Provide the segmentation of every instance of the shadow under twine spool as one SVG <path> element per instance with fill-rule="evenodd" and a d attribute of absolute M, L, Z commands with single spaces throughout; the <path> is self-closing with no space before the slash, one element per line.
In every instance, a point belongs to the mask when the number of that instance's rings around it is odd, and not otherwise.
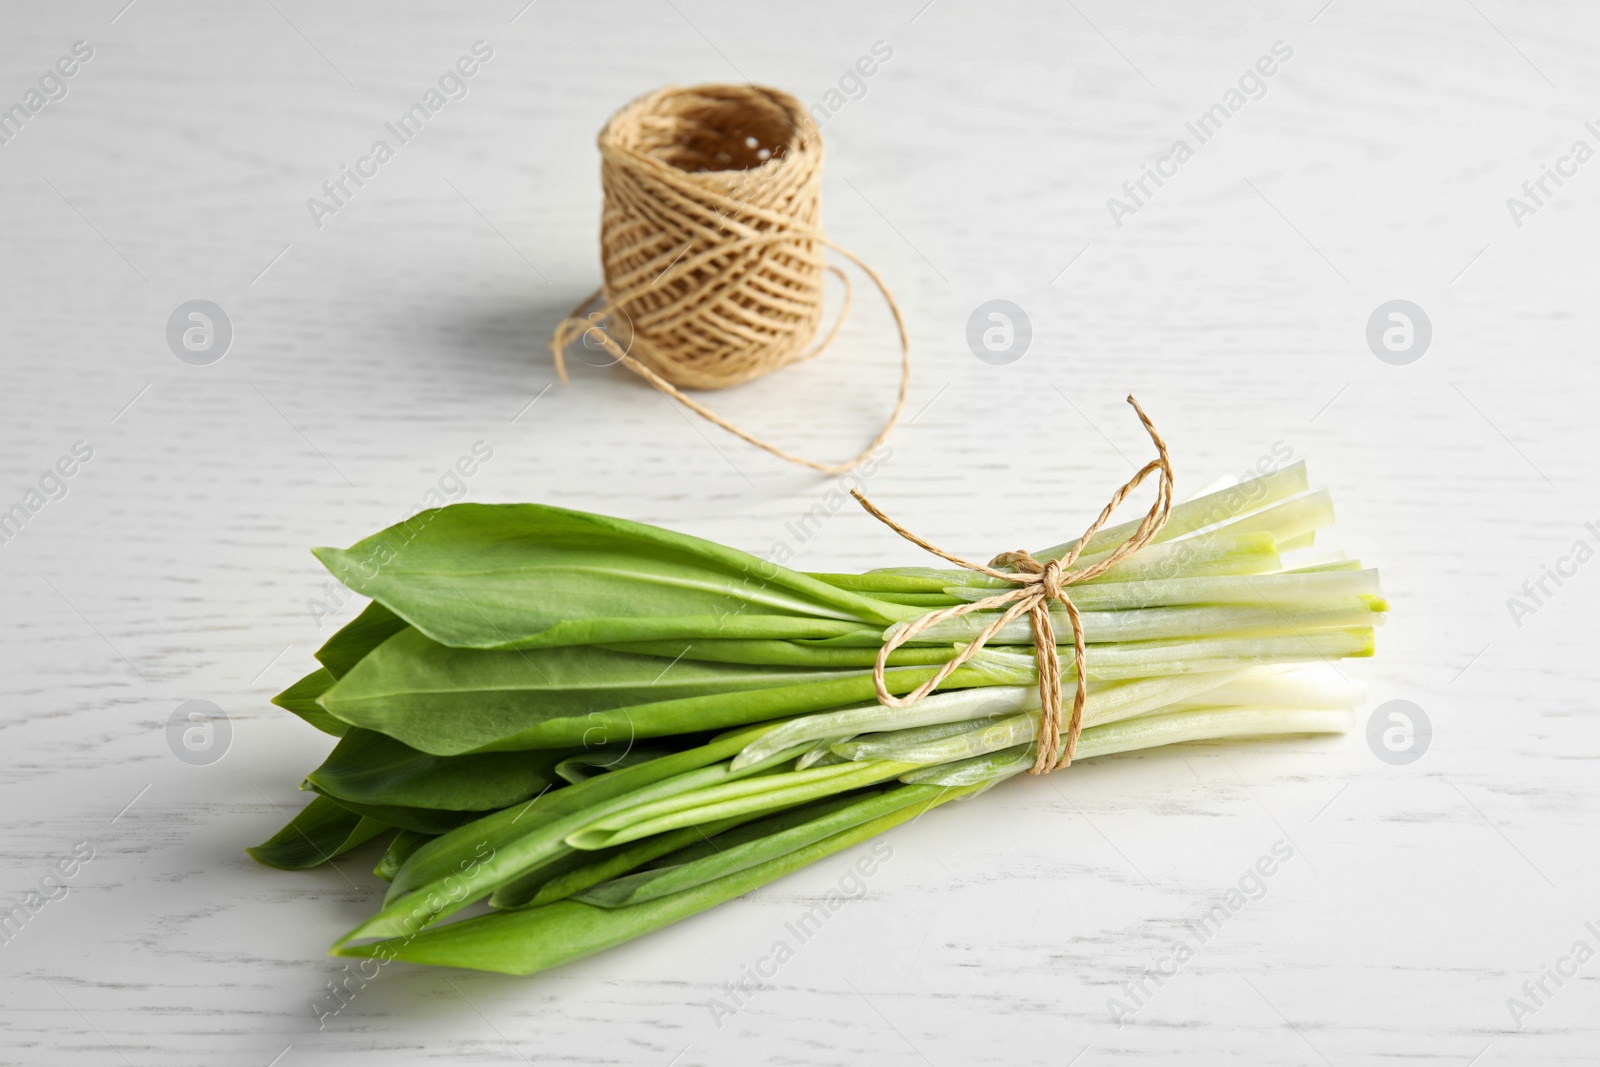
<path fill-rule="evenodd" d="M 900 310 L 881 278 L 865 263 L 827 238 L 820 230 L 820 187 L 823 150 L 819 129 L 799 101 L 785 92 L 751 85 L 717 85 L 689 88 L 667 87 L 639 98 L 615 113 L 599 136 L 604 204 L 600 239 L 605 283 L 557 326 L 550 343 L 557 370 L 565 383 L 564 350 L 581 337 L 706 419 L 774 455 L 824 473 L 843 473 L 861 462 L 886 439 L 903 411 L 909 380 L 909 342 Z M 824 258 L 829 248 L 853 263 L 877 285 L 894 317 L 902 348 L 898 397 L 891 415 L 871 443 L 850 461 L 829 465 L 790 453 L 730 423 L 681 391 L 734 386 L 819 354 L 834 340 L 851 306 L 850 278 Z M 826 273 L 839 277 L 845 287 L 841 310 L 819 341 Z"/>

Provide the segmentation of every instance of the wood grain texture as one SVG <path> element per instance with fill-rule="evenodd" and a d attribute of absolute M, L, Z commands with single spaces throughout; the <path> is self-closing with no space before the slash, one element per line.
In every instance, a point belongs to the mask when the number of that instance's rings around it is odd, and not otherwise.
<path fill-rule="evenodd" d="M 95 455 L 0 553 L 1 907 L 15 906 L 81 841 L 95 857 L 1 949 L 0 1062 L 24 1064 L 610 1063 L 697 1064 L 1590 1063 L 1600 1035 L 1600 961 L 1586 963 L 1517 1028 L 1506 1002 L 1600 926 L 1595 646 L 1600 564 L 1586 564 L 1519 626 L 1505 601 L 1599 524 L 1594 339 L 1600 161 L 1582 167 L 1517 227 L 1505 201 L 1593 132 L 1600 17 L 1586 4 L 1306 2 L 1049 6 L 952 0 L 756 7 L 699 0 L 387 4 L 95 2 L 0 10 L 0 103 L 9 106 L 80 39 L 95 55 L 0 153 L 0 319 L 5 325 L 0 511 L 81 440 Z M 1362 738 L 1193 747 L 1102 760 L 1041 781 L 1016 781 L 889 834 L 894 857 L 730 1019 L 709 1009 L 847 872 L 845 855 L 625 948 L 527 980 L 391 966 L 322 1026 L 310 1006 L 343 968 L 321 953 L 379 897 L 370 848 L 333 868 L 293 875 L 257 868 L 242 853 L 305 801 L 294 785 L 327 744 L 268 703 L 355 604 L 319 624 L 307 607 L 325 579 L 306 549 L 350 542 L 399 517 L 477 440 L 495 449 L 466 492 L 475 501 L 539 500 L 661 523 L 764 553 L 787 540 L 800 567 L 839 569 L 919 560 L 866 516 L 841 510 L 802 543 L 789 529 L 831 486 L 692 420 L 617 369 L 580 367 L 570 388 L 553 383 L 543 344 L 554 321 L 597 282 L 597 130 L 614 107 L 659 84 L 753 79 L 819 102 L 879 40 L 894 54 L 824 125 L 828 231 L 883 272 L 908 315 L 916 359 L 910 414 L 870 490 L 900 521 L 953 550 L 980 554 L 1059 541 L 1079 529 L 1146 446 L 1120 397 L 1135 390 L 1173 446 L 1182 496 L 1285 442 L 1337 496 L 1336 543 L 1382 567 L 1395 610 L 1376 659 L 1353 666 L 1373 700 L 1414 700 L 1434 722 L 1433 748 L 1411 767 L 1380 763 Z M 727 416 L 817 456 L 851 454 L 888 410 L 896 355 L 886 314 L 865 298 L 830 355 L 715 399 Z M 454 99 L 318 229 L 305 205 L 479 39 L 495 52 Z M 1294 56 L 1118 228 L 1106 205 L 1279 40 Z M 1107 1008 L 1279 840 L 1295 855 L 1119 1028 Z M 201 368 L 174 359 L 163 334 L 173 308 L 197 297 L 222 305 L 236 330 L 226 358 Z M 1433 346 L 1409 367 L 1380 363 L 1363 340 L 1372 309 L 1400 297 L 1427 309 Z M 1019 363 L 989 367 L 967 350 L 967 316 L 993 297 L 1025 308 L 1035 336 Z M 190 767 L 167 748 L 167 719 L 192 698 L 226 709 L 234 736 L 221 762 Z"/>

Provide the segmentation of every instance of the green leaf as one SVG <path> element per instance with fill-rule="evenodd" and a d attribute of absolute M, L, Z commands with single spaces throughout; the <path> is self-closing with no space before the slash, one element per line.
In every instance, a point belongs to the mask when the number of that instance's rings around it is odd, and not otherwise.
<path fill-rule="evenodd" d="M 351 727 L 323 764 L 307 776 L 318 791 L 341 800 L 366 804 L 468 811 L 487 811 L 505 807 L 565 782 L 553 772 L 556 764 L 572 753 L 564 750 L 485 754 L 444 757 L 420 752 L 386 735 Z"/>
<path fill-rule="evenodd" d="M 387 828 L 385 823 L 350 810 L 330 799 L 318 796 L 267 841 L 245 850 L 253 859 L 265 865 L 286 870 L 301 870 L 316 867 L 370 839 Z"/>
<path fill-rule="evenodd" d="M 416 628 L 396 634 L 359 663 L 320 699 L 324 708 L 347 723 L 389 735 L 421 751 L 437 755 L 610 744 L 677 733 L 713 730 L 874 697 L 870 671 L 819 671 L 800 668 L 719 664 L 636 655 L 591 647 L 498 651 L 451 648 L 430 640 Z M 899 692 L 915 686 L 932 668 L 913 668 L 916 679 Z M 899 669 L 891 675 L 896 685 L 904 684 Z"/>
<path fill-rule="evenodd" d="M 409 624 L 380 603 L 372 602 L 353 620 L 338 631 L 313 655 L 336 678 L 342 677 L 357 662 L 389 637 L 403 629 Z"/>
<path fill-rule="evenodd" d="M 390 636 L 408 626 L 405 621 L 380 604 L 372 602 L 357 617 L 333 635 L 315 654 L 322 667 L 308 674 L 272 699 L 272 703 L 292 712 L 317 729 L 332 736 L 344 737 L 349 725 L 331 715 L 318 703 L 318 699 L 357 662 Z"/>
<path fill-rule="evenodd" d="M 271 703 L 293 713 L 318 730 L 335 737 L 342 737 L 349 728 L 348 724 L 328 713 L 317 700 L 336 682 L 335 676 L 325 668 L 318 668 L 272 698 Z"/>
<path fill-rule="evenodd" d="M 624 520 L 533 504 L 463 504 L 424 511 L 345 550 L 318 548 L 315 553 L 336 577 L 358 592 L 373 598 L 442 644 L 485 649 L 548 646 L 669 636 L 640 625 L 654 619 L 695 616 L 743 623 L 745 616 L 771 616 L 880 625 L 915 616 L 915 610 L 875 601 L 712 542 Z M 786 636 L 766 631 L 756 636 Z"/>
<path fill-rule="evenodd" d="M 575 895 L 575 899 L 605 907 L 618 907 L 641 903 L 684 890 L 742 871 L 924 798 L 922 794 L 908 793 L 903 786 L 888 790 L 868 790 L 817 801 L 761 818 L 708 838 L 697 827 L 675 833 L 695 833 L 687 847 L 665 855 L 638 872 L 611 879 Z"/>
<path fill-rule="evenodd" d="M 470 821 L 479 813 L 450 811 L 407 806 L 370 804 L 328 797 L 312 783 L 307 782 L 306 786 L 326 799 L 352 811 L 376 820 L 384 826 L 413 830 L 432 835 L 444 834 Z"/>

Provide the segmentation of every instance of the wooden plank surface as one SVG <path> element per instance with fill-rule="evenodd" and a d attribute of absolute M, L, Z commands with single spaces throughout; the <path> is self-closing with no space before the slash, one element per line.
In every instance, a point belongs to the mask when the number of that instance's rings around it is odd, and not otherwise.
<path fill-rule="evenodd" d="M 1595 647 L 1600 565 L 1580 564 L 1520 619 L 1507 599 L 1599 535 L 1593 249 L 1600 162 L 1576 163 L 1575 141 L 1600 151 L 1595 10 L 1577 3 L 976 4 L 961 0 L 761 6 L 686 0 L 627 3 L 219 4 L 103 1 L 0 10 L 0 106 L 22 101 L 80 40 L 93 52 L 0 149 L 0 319 L 5 325 L 0 511 L 22 502 L 62 457 L 93 450 L 0 552 L 1 907 L 20 905 L 63 860 L 75 874 L 1 946 L 0 1061 L 19 1064 L 610 1063 L 647 1064 L 1592 1063 L 1600 1015 L 1598 932 Z M 1413 700 L 1434 724 L 1432 748 L 1408 767 L 1379 761 L 1363 738 L 1207 746 L 1105 759 L 1044 780 L 1016 781 L 891 834 L 892 860 L 731 1015 L 714 1010 L 847 870 L 844 855 L 638 943 L 530 980 L 389 967 L 336 1016 L 313 1010 L 343 967 L 322 952 L 380 896 L 369 853 L 298 876 L 258 868 L 242 854 L 305 800 L 295 786 L 327 744 L 268 702 L 356 605 L 316 618 L 324 577 L 306 549 L 350 542 L 404 515 L 478 441 L 494 451 L 462 491 L 473 501 L 538 500 L 664 524 L 822 570 L 918 562 L 915 552 L 851 509 L 801 539 L 793 526 L 835 484 L 774 461 L 682 413 L 619 368 L 586 367 L 556 385 L 543 346 L 553 323 L 597 282 L 597 129 L 616 106 L 659 84 L 750 79 L 826 106 L 828 231 L 884 273 L 905 310 L 917 357 L 909 415 L 870 491 L 912 529 L 976 555 L 1073 535 L 1146 447 L 1120 398 L 1135 390 L 1174 446 L 1183 495 L 1283 444 L 1337 497 L 1336 544 L 1381 567 L 1394 610 L 1377 659 L 1351 667 L 1378 703 Z M 729 416 L 820 457 L 852 454 L 886 412 L 895 376 L 889 318 L 865 296 L 829 355 L 713 400 Z M 479 40 L 493 56 L 336 214 L 316 220 L 306 205 Z M 1018 362 L 992 367 L 968 350 L 967 317 L 991 298 L 1023 307 L 1034 338 Z M 224 359 L 193 367 L 168 350 L 168 316 L 197 298 L 222 307 L 234 332 Z M 204 767 L 174 757 L 166 724 L 184 700 L 214 701 L 232 722 L 227 755 Z M 1425 309 L 1432 345 L 1409 366 L 1380 362 L 1365 340 L 1369 315 L 1395 298 Z M 1293 856 L 1209 938 L 1189 928 L 1282 841 Z M 1280 42 L 1284 57 L 1204 144 L 1187 129 Z M 1183 139 L 1194 152 L 1128 214 L 1107 205 Z M 1120 1026 L 1107 1002 L 1143 981 L 1145 1002 Z M 869 79 L 848 76 L 878 41 L 893 51 Z"/>

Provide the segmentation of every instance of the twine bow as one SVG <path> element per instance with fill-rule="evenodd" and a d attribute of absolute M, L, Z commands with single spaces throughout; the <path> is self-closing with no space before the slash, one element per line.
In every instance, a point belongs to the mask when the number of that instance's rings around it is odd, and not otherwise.
<path fill-rule="evenodd" d="M 958 566 L 1015 584 L 1015 588 L 993 596 L 928 613 L 899 627 L 883 645 L 875 663 L 874 682 L 880 704 L 899 709 L 921 702 L 1007 625 L 1026 613 L 1031 618 L 1042 712 L 1032 775 L 1068 766 L 1076 752 L 1086 697 L 1086 651 L 1081 616 L 1065 587 L 1097 577 L 1150 543 L 1169 518 L 1172 506 L 1173 473 L 1166 444 L 1132 394 L 1125 399 L 1134 409 L 1159 454 L 1116 491 L 1100 513 L 1063 558 L 1040 561 L 1025 551 L 1003 552 L 985 566 L 962 559 L 913 534 L 888 517 L 856 489 L 851 493 L 872 516 L 912 543 Z M 923 684 L 904 696 L 893 695 L 887 688 L 885 674 L 890 653 L 933 625 L 971 613 L 1001 609 L 1005 610 Z M 1154 472 L 1160 472 L 1155 501 L 1132 535 L 1099 560 L 1080 569 L 1072 569 L 1086 548 L 1128 494 Z M 1051 602 L 1061 602 L 1070 621 L 1073 633 L 1076 691 L 1062 746 L 1062 671 L 1050 609 Z"/>

